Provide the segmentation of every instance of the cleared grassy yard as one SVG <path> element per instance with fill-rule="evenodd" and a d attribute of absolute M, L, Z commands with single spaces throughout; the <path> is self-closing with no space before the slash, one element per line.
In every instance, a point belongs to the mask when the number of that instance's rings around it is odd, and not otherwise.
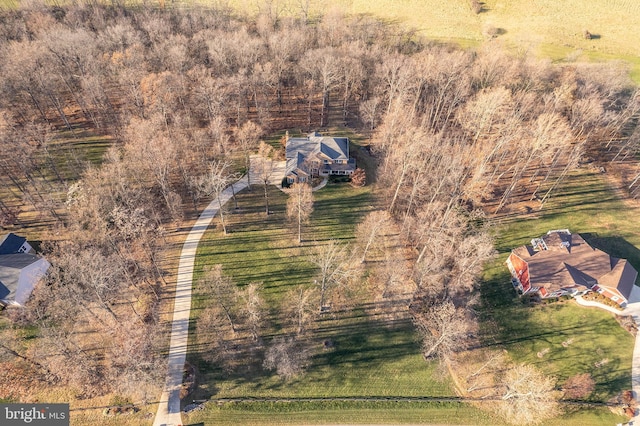
<path fill-rule="evenodd" d="M 373 404 L 338 403 L 272 405 L 260 403 L 226 405 L 221 407 L 217 407 L 208 412 L 202 412 L 189 416 L 189 421 L 195 423 L 203 421 L 207 424 L 226 425 L 236 425 L 240 424 L 249 426 L 270 424 L 274 425 L 349 424 L 454 424 L 493 425 L 500 424 L 499 420 L 478 409 L 463 404 L 453 403 L 400 403 L 388 402 Z"/>
<path fill-rule="evenodd" d="M 357 307 L 349 312 L 321 318 L 311 339 L 315 354 L 305 375 L 286 383 L 272 373 L 262 370 L 261 365 L 254 365 L 244 371 L 229 374 L 202 360 L 196 350 L 188 358 L 198 366 L 205 389 L 212 398 L 250 398 L 271 397 L 294 398 L 317 397 L 456 396 L 450 384 L 434 365 L 424 361 L 411 324 L 407 321 L 381 322 L 368 316 L 363 309 Z M 289 231 L 284 216 L 285 195 L 275 189 L 270 193 L 272 215 L 265 216 L 262 189 L 257 185 L 252 192 L 244 192 L 238 195 L 239 212 L 229 215 L 229 235 L 223 236 L 219 229 L 210 229 L 201 242 L 196 269 L 200 271 L 205 264 L 222 263 L 225 271 L 241 286 L 254 281 L 264 282 L 264 296 L 270 309 L 270 333 L 279 333 L 277 310 L 287 290 L 293 286 L 312 282 L 316 272 L 311 263 L 305 260 L 309 252 L 298 247 L 293 230 Z M 194 415 L 193 421 L 208 421 L 250 424 L 254 422 L 264 424 L 264 417 L 275 413 L 294 425 L 301 417 L 311 422 L 337 422 L 379 418 L 392 422 L 414 422 L 422 418 L 451 418 L 453 412 L 463 412 L 470 422 L 478 416 L 486 418 L 470 407 L 449 406 L 442 413 L 439 405 L 405 409 L 391 406 L 388 412 L 375 405 L 347 402 L 340 406 L 325 403 L 297 406 L 274 404 L 243 406 L 208 407 L 203 413 Z M 304 236 L 306 248 L 330 239 L 338 239 L 347 242 L 353 238 L 353 230 L 358 219 L 371 209 L 371 195 L 368 188 L 355 189 L 345 184 L 330 185 L 315 194 L 316 200 L 312 220 Z M 195 302 L 194 319 L 207 300 L 200 299 Z M 323 350 L 323 340 L 333 341 L 334 349 Z"/>
<path fill-rule="evenodd" d="M 628 258 L 636 268 L 640 267 L 639 251 L 640 239 L 633 217 L 638 214 L 638 209 L 627 205 L 616 197 L 603 176 L 589 169 L 580 169 L 569 177 L 563 187 L 538 218 L 515 221 L 496 227 L 496 243 L 500 256 L 486 268 L 482 286 L 484 338 L 487 344 L 507 348 L 513 361 L 530 363 L 557 377 L 560 384 L 570 376 L 585 372 L 591 373 L 596 383 L 596 390 L 590 399 L 594 401 L 605 401 L 621 391 L 631 388 L 631 366 L 634 338 L 620 327 L 611 314 L 597 309 L 582 308 L 570 301 L 549 305 L 526 306 L 521 303 L 510 284 L 510 277 L 504 262 L 511 249 L 529 242 L 532 237 L 541 235 L 552 229 L 568 228 L 585 236 L 589 242 L 618 256 Z M 594 363 L 607 359 L 603 366 L 597 368 Z M 547 349 L 547 353 L 539 358 L 538 353 Z M 562 342 L 570 342 L 565 348 Z"/>
<path fill-rule="evenodd" d="M 568 304 L 524 307 L 514 296 L 503 261 L 509 249 L 551 228 L 570 227 L 573 231 L 597 233 L 601 236 L 617 236 L 615 224 L 627 215 L 626 207 L 610 192 L 601 176 L 582 170 L 569 178 L 564 191 L 548 204 L 541 218 L 501 225 L 497 233 L 500 258 L 487 268 L 483 288 L 483 300 L 490 301 L 482 312 L 485 344 L 505 347 L 515 361 L 531 363 L 558 377 L 560 383 L 573 374 L 589 370 L 598 384 L 592 401 L 605 401 L 619 391 L 630 387 L 630 370 L 633 338 L 621 328 L 609 314 Z M 209 398 L 287 398 L 429 396 L 456 396 L 451 384 L 435 366 L 424 362 L 410 323 L 382 324 L 365 315 L 363 310 L 356 309 L 337 320 L 327 319 L 314 336 L 318 347 L 306 375 L 287 383 L 256 365 L 247 369 L 251 374 L 229 374 L 206 362 L 195 352 L 189 357 L 200 369 L 202 382 Z M 255 281 L 265 282 L 265 297 L 272 308 L 271 334 L 279 331 L 275 310 L 288 288 L 313 279 L 314 267 L 303 259 L 307 254 L 294 243 L 294 232 L 288 230 L 283 214 L 286 196 L 274 189 L 271 193 L 272 216 L 264 216 L 261 188 L 257 186 L 254 191 L 238 194 L 240 211 L 229 216 L 231 235 L 223 236 L 219 229 L 208 231 L 201 244 L 198 271 L 204 264 L 221 263 L 240 285 Z M 206 409 L 188 416 L 188 421 L 221 424 L 270 424 L 385 423 L 500 424 L 500 420 L 468 404 L 423 402 L 302 402 L 272 403 L 255 401 L 246 403 L 208 404 Z M 368 189 L 353 189 L 346 185 L 331 185 L 317 193 L 314 217 L 306 235 L 307 245 L 333 238 L 351 239 L 357 219 L 371 209 Z M 612 424 L 622 420 L 603 407 L 575 411 L 546 424 Z M 335 350 L 323 351 L 321 346 L 324 339 L 334 340 Z M 593 364 L 605 358 L 609 362 L 597 370 Z M 550 351 L 541 359 L 536 355 L 547 347 Z M 600 219 L 593 209 L 606 212 Z M 573 339 L 566 349 L 561 343 Z M 195 308 L 206 302 L 199 300 Z"/>

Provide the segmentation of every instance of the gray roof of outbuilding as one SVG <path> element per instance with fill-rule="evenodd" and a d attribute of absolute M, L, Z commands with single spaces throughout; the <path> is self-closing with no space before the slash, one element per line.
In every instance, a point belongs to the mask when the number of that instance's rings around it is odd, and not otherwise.
<path fill-rule="evenodd" d="M 17 253 L 20 248 L 26 240 L 26 238 L 18 236 L 12 233 L 9 233 L 3 237 L 0 241 L 0 255 L 3 255 Z"/>
<path fill-rule="evenodd" d="M 13 254 L 0 255 L 0 299 L 12 299 L 17 289 L 21 271 L 24 268 L 40 260 L 41 258 L 32 254 L 20 253 Z"/>

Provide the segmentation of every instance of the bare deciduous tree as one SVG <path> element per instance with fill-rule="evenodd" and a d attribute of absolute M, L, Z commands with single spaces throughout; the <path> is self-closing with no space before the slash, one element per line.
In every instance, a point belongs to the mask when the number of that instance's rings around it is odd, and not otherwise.
<path fill-rule="evenodd" d="M 310 355 L 309 351 L 293 339 L 290 338 L 276 337 L 266 351 L 263 364 L 266 369 L 271 370 L 276 370 L 277 374 L 284 379 L 288 380 L 302 373 L 308 364 Z"/>
<path fill-rule="evenodd" d="M 257 175 L 263 185 L 265 202 L 265 209 L 266 215 L 270 215 L 269 204 L 269 199 L 268 188 L 273 176 L 275 166 L 273 158 L 274 150 L 271 146 L 262 141 L 261 140 L 259 147 L 258 156 L 254 157 L 251 167 L 253 172 Z"/>
<path fill-rule="evenodd" d="M 452 302 L 447 300 L 442 302 L 438 301 L 432 301 L 431 303 L 419 306 L 419 311 L 413 313 L 414 323 L 418 329 L 423 341 L 423 353 L 426 358 L 434 357 L 439 358 L 445 358 L 453 353 L 462 349 L 465 345 L 468 337 L 469 323 L 465 310 L 461 308 L 456 308 Z"/>
<path fill-rule="evenodd" d="M 503 378 L 502 383 L 501 401 L 497 406 L 497 413 L 510 423 L 518 425 L 531 424 L 537 424 L 558 414 L 559 410 L 558 402 L 559 392 L 555 390 L 556 381 L 554 377 L 548 377 L 531 365 L 521 364 L 508 369 Z"/>
<path fill-rule="evenodd" d="M 236 129 L 235 134 L 236 140 L 243 154 L 245 163 L 244 165 L 247 172 L 248 182 L 248 186 L 251 187 L 251 174 L 249 173 L 250 163 L 250 155 L 253 150 L 257 149 L 259 140 L 262 135 L 263 131 L 261 127 L 251 121 L 248 121 L 240 127 Z"/>
<path fill-rule="evenodd" d="M 363 246 L 361 262 L 365 262 L 367 254 L 372 247 L 375 247 L 383 232 L 387 231 L 392 224 L 392 219 L 388 211 L 384 210 L 378 210 L 369 213 L 361 223 L 356 227 L 356 237 L 360 245 Z"/>
<path fill-rule="evenodd" d="M 590 373 L 582 373 L 570 377 L 566 380 L 562 388 L 564 394 L 564 398 L 571 399 L 582 399 L 588 397 L 595 389 L 595 382 Z"/>
<path fill-rule="evenodd" d="M 262 283 L 249 283 L 240 293 L 240 297 L 242 301 L 242 313 L 244 318 L 244 322 L 248 329 L 254 342 L 258 342 L 260 335 L 260 330 L 264 327 L 265 315 L 265 303 L 260 293 L 262 289 Z"/>
<path fill-rule="evenodd" d="M 359 109 L 360 116 L 363 122 L 368 125 L 369 131 L 373 131 L 376 127 L 380 118 L 381 112 L 381 101 L 379 97 L 374 97 L 361 102 Z"/>
<path fill-rule="evenodd" d="M 223 230 L 223 234 L 227 234 L 227 229 L 225 221 L 225 210 L 221 198 L 223 191 L 234 182 L 235 176 L 231 173 L 229 164 L 225 162 L 215 161 L 210 163 L 206 174 L 197 177 L 192 180 L 192 185 L 197 198 L 202 195 L 211 196 L 218 201 L 218 212 Z"/>
<path fill-rule="evenodd" d="M 239 295 L 237 287 L 229 277 L 223 274 L 222 265 L 217 264 L 212 266 L 205 267 L 203 276 L 199 282 L 215 303 L 220 306 L 226 320 L 231 328 L 232 332 L 236 332 L 237 327 L 235 318 L 236 314 L 236 306 Z"/>
<path fill-rule="evenodd" d="M 223 305 L 217 303 L 209 305 L 200 313 L 196 325 L 196 337 L 203 359 L 212 362 L 217 362 L 224 370 L 232 370 L 232 366 L 236 355 L 233 349 L 233 343 L 236 339 L 236 334 L 229 322 L 227 313 Z"/>
<path fill-rule="evenodd" d="M 296 335 L 303 335 L 309 327 L 310 323 L 317 317 L 318 313 L 317 307 L 318 303 L 317 299 L 319 295 L 316 288 L 307 288 L 301 286 L 291 290 L 283 300 L 283 312 L 285 317 L 285 321 L 293 324 L 296 330 Z"/>
<path fill-rule="evenodd" d="M 161 354 L 156 350 L 160 345 L 158 341 L 163 338 L 158 324 L 141 324 L 137 321 L 130 319 L 121 322 L 115 331 L 107 357 L 109 359 L 107 377 L 111 382 L 113 391 L 126 395 L 139 395 L 143 397 L 147 395 L 152 395 L 158 381 L 162 380 L 164 363 Z"/>
<path fill-rule="evenodd" d="M 342 68 L 339 57 L 335 49 L 329 47 L 307 51 L 301 62 L 302 66 L 316 83 L 321 90 L 322 101 L 320 127 L 326 126 L 329 106 L 329 97 L 331 90 L 339 84 Z"/>
<path fill-rule="evenodd" d="M 495 397 L 497 381 L 496 376 L 504 367 L 508 362 L 507 351 L 478 350 L 470 351 L 470 356 L 456 364 L 456 372 L 464 382 L 466 392 L 472 397 L 481 398 Z"/>
<path fill-rule="evenodd" d="M 320 293 L 320 311 L 326 308 L 325 303 L 326 303 L 328 291 L 334 287 L 348 280 L 351 270 L 349 265 L 350 259 L 348 246 L 331 239 L 328 243 L 317 245 L 309 254 L 309 260 L 319 268 L 319 279 L 316 280 Z"/>
<path fill-rule="evenodd" d="M 305 183 L 296 183 L 286 190 L 286 192 L 289 196 L 287 203 L 287 208 L 286 213 L 288 219 L 297 222 L 298 234 L 298 243 L 302 243 L 302 224 L 307 222 L 313 210 L 313 195 L 311 186 Z"/>

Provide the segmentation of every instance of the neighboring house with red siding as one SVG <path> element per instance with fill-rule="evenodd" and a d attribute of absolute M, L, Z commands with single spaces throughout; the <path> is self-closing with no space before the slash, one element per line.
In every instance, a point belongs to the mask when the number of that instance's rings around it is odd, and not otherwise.
<path fill-rule="evenodd" d="M 593 248 L 578 234 L 573 234 L 567 229 L 549 231 L 546 235 L 531 240 L 531 245 L 522 246 L 513 250 L 506 262 L 512 276 L 512 282 L 519 294 L 537 294 L 543 298 L 558 297 L 564 295 L 576 296 L 592 290 L 600 293 L 622 306 L 626 306 L 633 294 L 640 294 L 640 289 L 634 285 L 638 274 L 634 267 L 626 260 L 613 257 L 599 249 Z"/>

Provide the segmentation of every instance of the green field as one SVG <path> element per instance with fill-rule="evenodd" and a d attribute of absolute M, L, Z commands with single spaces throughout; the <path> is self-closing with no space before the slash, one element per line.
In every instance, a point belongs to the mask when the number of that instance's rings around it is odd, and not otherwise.
<path fill-rule="evenodd" d="M 205 424 L 258 426 L 268 424 L 275 425 L 348 424 L 448 424 L 493 425 L 500 424 L 499 420 L 478 409 L 460 403 L 410 403 L 387 402 L 367 404 L 362 403 L 338 404 L 327 403 L 319 404 L 284 404 L 272 405 L 264 403 L 231 404 L 187 416 L 190 423 L 204 422 Z"/>
<path fill-rule="evenodd" d="M 335 343 L 335 350 L 315 354 L 311 368 L 305 376 L 290 383 L 283 383 L 273 374 L 263 372 L 249 380 L 244 377 L 222 377 L 216 369 L 200 363 L 217 388 L 216 398 L 251 396 L 271 397 L 276 396 L 316 397 L 337 396 L 442 396 L 454 395 L 448 381 L 433 381 L 433 366 L 424 362 L 410 323 L 403 321 L 393 324 L 382 324 L 370 318 L 358 308 L 347 314 L 340 314 L 338 321 L 332 316 L 320 319 L 314 339 L 321 345 L 323 340 L 331 338 Z M 241 286 L 251 282 L 263 282 L 265 290 L 263 294 L 271 312 L 269 333 L 277 333 L 280 328 L 276 311 L 287 291 L 295 285 L 311 283 L 316 273 L 313 265 L 305 260 L 307 253 L 296 245 L 294 232 L 290 231 L 284 219 L 285 195 L 276 189 L 271 191 L 271 216 L 265 217 L 261 187 L 256 186 L 252 192 L 245 191 L 237 196 L 241 211 L 231 217 L 230 234 L 224 237 L 219 230 L 212 229 L 206 233 L 200 245 L 196 270 L 207 264 L 222 263 L 225 272 Z M 371 209 L 371 195 L 368 189 L 354 189 L 344 184 L 330 184 L 316 194 L 315 210 L 310 229 L 306 234 L 306 248 L 328 239 L 351 240 L 356 220 Z M 207 301 L 196 299 L 194 313 Z"/>

